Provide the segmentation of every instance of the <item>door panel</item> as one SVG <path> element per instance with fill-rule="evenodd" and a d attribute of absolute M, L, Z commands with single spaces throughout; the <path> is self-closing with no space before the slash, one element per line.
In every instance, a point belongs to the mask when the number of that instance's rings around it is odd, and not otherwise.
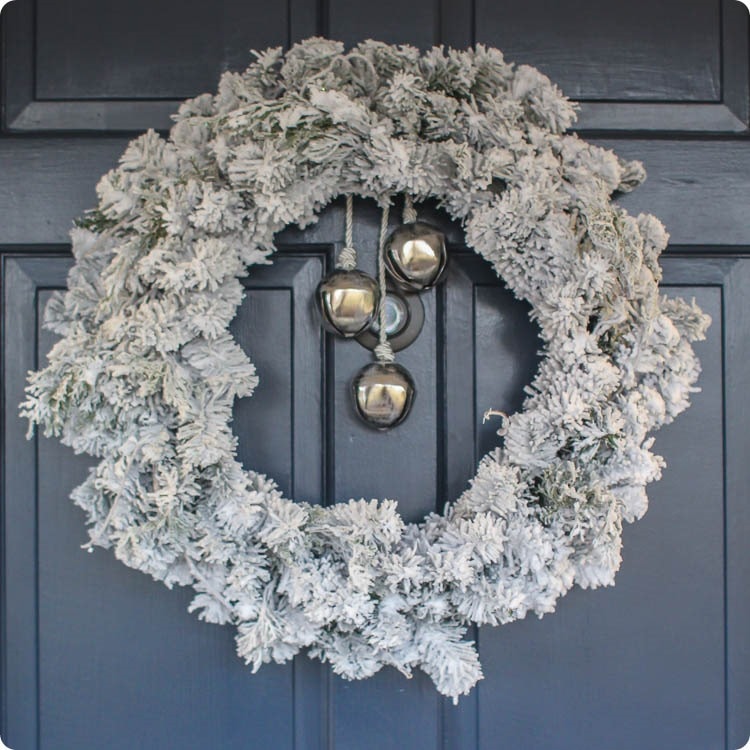
<path fill-rule="evenodd" d="M 330 339 L 334 351 L 332 380 L 334 384 L 332 398 L 334 467 L 332 501 L 377 497 L 394 499 L 398 502 L 401 515 L 408 521 L 417 520 L 436 508 L 437 488 L 435 467 L 438 447 L 436 405 L 438 401 L 437 385 L 435 291 L 420 295 L 425 308 L 425 322 L 421 333 L 413 344 L 397 355 L 397 360 L 415 376 L 416 394 L 410 416 L 398 429 L 382 432 L 373 430 L 360 421 L 354 410 L 351 392 L 351 381 L 357 371 L 373 360 L 372 353 L 355 342 Z M 355 201 L 355 245 L 358 249 L 358 266 L 371 274 L 376 275 L 376 249 L 378 245 L 380 215 L 373 202 Z M 343 238 L 343 225 L 339 219 L 333 231 Z M 390 225 L 395 228 L 399 217 L 394 214 Z"/>
<path fill-rule="evenodd" d="M 488 0 L 475 0 L 475 41 L 500 47 L 510 60 L 535 65 L 557 82 L 568 95 L 582 102 L 579 125 L 582 129 L 717 131 L 740 132 L 747 130 L 747 9 L 737 1 L 663 0 L 657 3 L 640 0 L 624 3 L 602 3 L 595 0 L 556 3 L 540 0 L 513 4 Z"/>
<path fill-rule="evenodd" d="M 442 44 L 462 49 L 476 42 L 500 47 L 510 61 L 533 64 L 552 77 L 569 96 L 582 102 L 579 127 L 585 130 L 621 130 L 742 133 L 748 129 L 748 13 L 738 0 L 631 0 L 627 3 L 580 0 L 560 4 L 544 0 L 415 0 L 407 4 L 389 0 L 375 4 L 366 0 L 291 0 L 268 8 L 264 3 L 223 0 L 207 5 L 196 0 L 134 0 L 125 6 L 81 0 L 16 0 L 4 9 L 5 43 L 5 128 L 19 132 L 53 130 L 88 131 L 166 129 L 181 99 L 215 89 L 217 77 L 225 70 L 243 70 L 251 49 L 286 46 L 309 36 L 324 35 L 351 45 L 368 38 L 426 48 Z"/>
<path fill-rule="evenodd" d="M 504 736 L 509 747 L 531 747 L 547 750 L 577 746 L 588 748 L 659 750 L 668 747 L 705 749 L 724 746 L 724 488 L 722 463 L 721 314 L 721 288 L 669 285 L 668 293 L 695 298 L 716 323 L 708 340 L 696 347 L 703 363 L 702 392 L 695 395 L 691 409 L 659 433 L 655 450 L 665 456 L 668 465 L 663 481 L 649 488 L 650 508 L 643 520 L 624 529 L 623 562 L 614 588 L 592 591 L 574 590 L 560 602 L 555 614 L 480 631 L 480 652 L 487 676 L 479 688 L 481 706 L 485 692 L 502 711 L 480 711 L 480 748 L 493 748 L 497 737 Z"/>
<path fill-rule="evenodd" d="M 539 67 L 535 57 L 540 46 L 546 46 L 545 62 L 541 68 L 571 96 L 581 99 L 705 101 L 719 101 L 721 89 L 720 63 L 721 27 L 721 2 L 708 3 L 701 0 L 663 0 L 659 3 L 633 2 L 610 6 L 590 0 L 578 0 L 574 3 L 551 5 L 543 0 L 526 1 L 508 15 L 506 5 L 488 0 L 476 0 L 477 41 L 504 49 L 509 59 Z M 677 19 L 673 34 L 665 38 L 662 30 Z M 611 32 L 603 36 L 598 32 L 607 25 Z M 537 20 L 544 15 L 547 23 L 540 25 Z"/>
<path fill-rule="evenodd" d="M 23 469 L 6 475 L 5 536 L 5 637 L 12 646 L 5 654 L 3 737 L 12 748 L 175 748 L 246 748 L 249 736 L 257 748 L 318 748 L 322 670 L 304 658 L 289 666 L 270 665 L 254 676 L 235 654 L 232 628 L 203 624 L 186 611 L 192 595 L 187 589 L 171 590 L 116 561 L 109 550 L 86 554 L 80 547 L 87 540 L 83 516 L 66 495 L 83 480 L 92 461 L 45 437 L 24 442 L 15 406 L 21 399 L 24 372 L 40 363 L 55 339 L 39 325 L 51 289 L 63 287 L 70 260 L 31 257 L 5 260 L 5 282 L 7 390 L 5 465 Z M 270 472 L 287 492 L 298 486 L 319 497 L 321 482 L 321 332 L 309 304 L 323 264 L 318 253 L 299 258 L 291 253 L 246 280 L 247 296 L 232 327 L 238 340 L 258 361 L 267 385 L 278 389 L 269 396 L 238 401 L 234 420 L 243 425 L 259 418 L 267 420 L 269 440 L 258 441 L 252 433 L 240 442 L 240 458 L 258 469 Z M 294 365 L 312 375 L 292 388 Z M 285 436 L 306 435 L 301 447 Z"/>
<path fill-rule="evenodd" d="M 36 50 L 36 97 L 41 100 L 139 99 L 188 98 L 200 92 L 214 90 L 220 74 L 227 69 L 241 70 L 247 65 L 250 50 L 289 44 L 290 3 L 277 4 L 274 13 L 259 13 L 257 5 L 220 0 L 209 5 L 199 0 L 181 0 L 178 4 L 135 0 L 122 5 L 76 0 L 60 3 L 53 0 L 35 0 Z M 175 33 L 175 12 L 180 15 L 183 32 Z"/>
<path fill-rule="evenodd" d="M 296 253 L 291 250 L 282 250 L 280 261 L 271 266 L 253 268 L 245 281 L 246 297 L 231 327 L 235 339 L 256 365 L 259 383 L 252 397 L 240 399 L 236 402 L 233 418 L 236 432 L 239 436 L 238 457 L 244 466 L 272 476 L 286 496 L 320 504 L 324 496 L 325 429 L 324 414 L 323 337 L 313 304 L 313 297 L 325 263 L 325 255 L 321 252 Z"/>

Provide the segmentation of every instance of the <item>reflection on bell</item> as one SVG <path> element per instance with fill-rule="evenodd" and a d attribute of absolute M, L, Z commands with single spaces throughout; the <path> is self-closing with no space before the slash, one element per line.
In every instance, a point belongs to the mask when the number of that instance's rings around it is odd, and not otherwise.
<path fill-rule="evenodd" d="M 402 422 L 409 413 L 415 394 L 414 382 L 407 370 L 398 364 L 374 362 L 364 367 L 355 377 L 353 383 L 354 398 L 357 412 L 364 422 L 373 427 L 382 430 L 394 427 Z"/>
<path fill-rule="evenodd" d="M 324 325 L 327 330 L 347 338 L 357 336 L 371 325 L 378 311 L 379 297 L 377 282 L 370 276 L 358 270 L 337 270 L 325 277 L 320 283 L 317 290 L 317 297 Z"/>
<path fill-rule="evenodd" d="M 433 286 L 440 281 L 447 264 L 447 253 L 444 234 L 438 229 L 424 222 L 412 222 L 398 227 L 387 239 L 385 249 L 385 260 L 388 271 L 397 283 L 407 291 L 420 291 Z"/>

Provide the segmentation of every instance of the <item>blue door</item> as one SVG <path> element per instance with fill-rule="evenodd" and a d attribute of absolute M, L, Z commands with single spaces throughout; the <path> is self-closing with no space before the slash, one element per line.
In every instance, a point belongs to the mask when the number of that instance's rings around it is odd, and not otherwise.
<path fill-rule="evenodd" d="M 12 750 L 323 750 L 507 750 L 735 750 L 750 736 L 750 560 L 744 540 L 750 532 L 750 366 L 750 224 L 746 221 L 750 168 L 748 136 L 748 14 L 735 0 L 580 1 L 415 0 L 410 4 L 298 0 L 286 3 L 162 1 L 15 0 L 2 10 L 2 132 L 0 136 L 0 242 L 3 292 L 2 641 L 0 736 Z M 657 451 L 668 461 L 663 480 L 650 488 L 651 509 L 642 521 L 625 529 L 622 567 L 614 589 L 570 592 L 552 615 L 474 632 L 486 678 L 456 706 L 441 698 L 423 673 L 408 679 L 389 669 L 364 682 L 346 682 L 302 655 L 289 665 L 266 665 L 254 676 L 235 654 L 232 630 L 200 622 L 186 611 L 192 593 L 164 586 L 118 563 L 106 550 L 86 555 L 84 518 L 67 496 L 84 479 L 90 462 L 50 439 L 24 440 L 26 425 L 16 416 L 27 370 L 40 366 L 55 337 L 41 327 L 42 309 L 53 290 L 62 288 L 71 263 L 66 235 L 72 219 L 94 203 L 94 186 L 136 131 L 167 128 L 178 100 L 214 88 L 220 71 L 244 67 L 249 49 L 286 44 L 316 33 L 353 43 L 367 37 L 419 45 L 484 43 L 504 48 L 507 58 L 539 66 L 581 103 L 580 129 L 587 138 L 645 163 L 650 181 L 620 201 L 631 213 L 650 212 L 665 220 L 673 240 L 663 259 L 665 293 L 694 298 L 714 320 L 706 341 L 695 346 L 704 368 L 692 408 L 657 436 Z M 372 355 L 356 342 L 335 340 L 322 332 L 311 303 L 317 283 L 331 266 L 343 239 L 343 205 L 336 201 L 311 230 L 286 229 L 274 264 L 246 278 L 246 298 L 231 330 L 256 363 L 261 382 L 254 397 L 236 402 L 234 424 L 243 465 L 271 474 L 288 495 L 326 504 L 361 496 L 395 498 L 405 520 L 414 521 L 460 495 L 481 456 L 497 444 L 496 425 L 481 423 L 485 409 L 517 410 L 537 365 L 538 336 L 527 312 L 480 257 L 466 248 L 461 230 L 432 206 L 425 213 L 449 238 L 450 265 L 446 284 L 421 296 L 425 325 L 399 358 L 418 380 L 419 396 L 409 420 L 391 433 L 374 433 L 358 423 L 348 399 L 348 380 Z M 363 267 L 374 267 L 379 218 L 374 205 L 357 204 L 355 235 Z M 260 425 L 268 439 L 252 439 Z"/>

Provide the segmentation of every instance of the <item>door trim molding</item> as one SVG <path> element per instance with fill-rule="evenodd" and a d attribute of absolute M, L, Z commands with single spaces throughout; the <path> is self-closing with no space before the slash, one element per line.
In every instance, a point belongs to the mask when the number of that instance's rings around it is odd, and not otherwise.
<path fill-rule="evenodd" d="M 23 398 L 27 371 L 37 366 L 38 292 L 43 289 L 59 285 L 72 264 L 71 257 L 47 253 L 30 257 L 2 257 L 2 288 L 4 313 L 2 331 L 2 445 L 2 564 L 0 572 L 2 579 L 0 604 L 2 639 L 0 643 L 0 662 L 2 666 L 2 701 L 0 732 L 11 747 L 37 748 L 39 741 L 39 702 L 37 504 L 37 485 L 36 474 L 38 437 L 27 441 L 25 425 L 18 414 L 17 405 Z M 33 571 L 34 587 L 27 586 L 29 570 Z"/>

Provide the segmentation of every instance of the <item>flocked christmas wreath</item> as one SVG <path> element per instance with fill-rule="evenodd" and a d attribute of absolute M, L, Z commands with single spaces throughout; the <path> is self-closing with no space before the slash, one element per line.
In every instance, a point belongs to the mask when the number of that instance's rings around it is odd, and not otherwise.
<path fill-rule="evenodd" d="M 167 584 L 191 585 L 197 593 L 190 607 L 208 622 L 236 624 L 238 653 L 255 668 L 270 660 L 287 661 L 305 647 L 346 678 L 363 679 L 389 664 L 406 673 L 421 666 L 443 694 L 457 698 L 482 678 L 474 645 L 462 639 L 469 624 L 496 624 L 550 611 L 570 587 L 610 585 L 620 564 L 621 524 L 646 512 L 645 484 L 659 477 L 663 461 L 651 452 L 649 433 L 685 409 L 700 368 L 689 342 L 702 338 L 709 320 L 693 303 L 660 297 L 658 256 L 668 241 L 662 225 L 651 215 L 629 216 L 611 198 L 640 184 L 644 168 L 564 132 L 574 120 L 574 108 L 549 80 L 532 67 L 509 65 L 495 48 L 425 52 L 368 41 L 345 53 L 341 43 L 312 38 L 287 51 L 266 49 L 244 73 L 224 73 L 216 95 L 205 94 L 182 104 L 168 140 L 151 131 L 136 139 L 98 186 L 99 204 L 72 229 L 73 267 L 66 292 L 55 296 L 46 310 L 46 325 L 61 336 L 45 368 L 31 375 L 23 415 L 65 443 L 100 460 L 72 497 L 88 516 L 91 545 L 113 548 L 117 558 Z M 275 234 L 289 224 L 310 225 L 323 207 L 342 194 L 374 199 L 382 206 L 396 193 L 433 200 L 464 227 L 468 245 L 488 260 L 518 298 L 529 301 L 544 344 L 544 356 L 520 412 L 509 416 L 504 443 L 483 458 L 467 490 L 440 515 L 431 514 L 418 524 L 404 524 L 393 500 L 352 500 L 325 507 L 283 497 L 272 480 L 240 465 L 230 423 L 234 398 L 251 396 L 257 380 L 254 367 L 227 330 L 244 295 L 240 278 L 273 258 Z"/>

